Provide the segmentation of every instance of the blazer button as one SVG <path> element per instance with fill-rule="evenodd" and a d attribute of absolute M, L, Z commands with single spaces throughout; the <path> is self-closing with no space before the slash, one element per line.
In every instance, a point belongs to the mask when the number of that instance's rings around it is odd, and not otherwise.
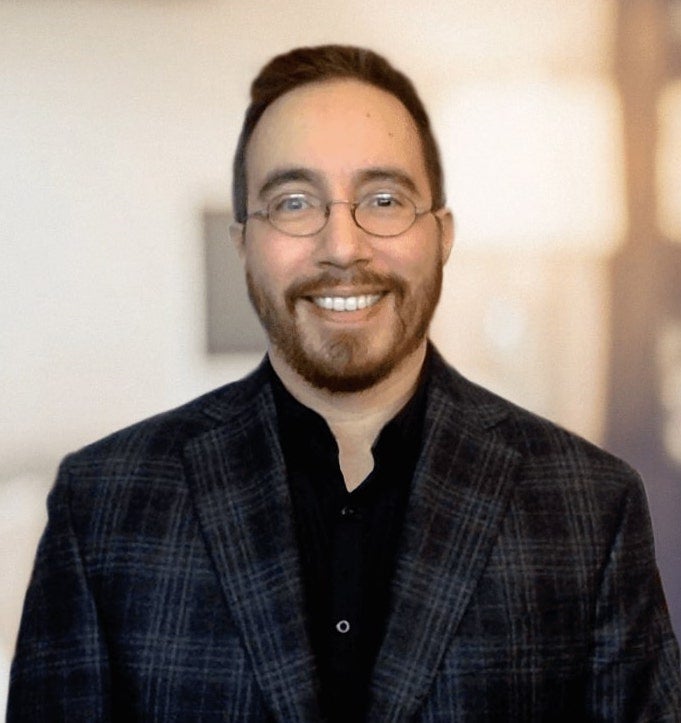
<path fill-rule="evenodd" d="M 350 623 L 346 620 L 341 620 L 336 623 L 336 629 L 339 633 L 344 634 L 348 633 L 350 629 Z"/>

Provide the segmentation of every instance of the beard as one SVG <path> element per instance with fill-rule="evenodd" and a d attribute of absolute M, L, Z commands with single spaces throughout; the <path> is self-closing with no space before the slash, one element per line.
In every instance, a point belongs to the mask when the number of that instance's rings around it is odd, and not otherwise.
<path fill-rule="evenodd" d="M 276 347 L 289 366 L 314 387 L 336 393 L 358 392 L 368 389 L 389 375 L 399 364 L 419 347 L 426 337 L 441 291 L 443 272 L 441 254 L 434 259 L 434 265 L 426 280 L 417 287 L 412 287 L 402 278 L 392 274 L 380 274 L 359 268 L 347 271 L 326 271 L 314 277 L 295 282 L 288 287 L 284 295 L 284 303 L 278 303 L 262 287 L 258 287 L 248 269 L 246 275 L 249 297 L 272 345 Z M 363 330 L 335 331 L 317 335 L 303 326 L 296 312 L 296 303 L 313 303 L 307 300 L 319 289 L 329 290 L 342 285 L 346 288 L 353 285 L 368 285 L 388 291 L 394 308 L 387 342 L 379 348 L 368 331 Z M 380 299 L 379 304 L 387 303 L 385 299 Z"/>

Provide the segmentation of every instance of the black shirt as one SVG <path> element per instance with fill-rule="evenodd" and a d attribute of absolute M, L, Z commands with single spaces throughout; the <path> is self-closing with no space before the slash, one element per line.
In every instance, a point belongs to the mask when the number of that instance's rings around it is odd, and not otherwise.
<path fill-rule="evenodd" d="M 324 419 L 292 397 L 271 369 L 271 373 L 281 441 L 292 499 L 306 597 L 308 629 L 320 676 L 322 710 L 325 718 L 334 721 L 361 721 L 364 715 L 372 667 L 383 636 L 388 613 L 389 589 L 411 481 L 421 446 L 428 362 L 425 363 L 416 392 L 405 406 L 383 429 L 373 447 L 374 469 L 354 491 L 347 492 L 339 466 L 337 444 Z"/>

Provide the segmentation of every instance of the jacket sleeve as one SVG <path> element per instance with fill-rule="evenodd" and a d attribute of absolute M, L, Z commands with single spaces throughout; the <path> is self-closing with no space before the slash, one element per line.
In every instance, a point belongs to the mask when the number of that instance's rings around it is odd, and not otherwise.
<path fill-rule="evenodd" d="M 589 689 L 589 720 L 604 721 L 665 721 L 676 723 L 681 722 L 681 677 L 678 646 L 672 630 L 655 560 L 652 531 L 642 482 L 638 478 L 622 502 L 616 533 L 612 541 L 603 573 L 597 602 L 591 678 Z"/>
<path fill-rule="evenodd" d="M 109 720 L 109 679 L 106 649 L 98 619 L 98 613 L 87 579 L 83 557 L 73 527 L 69 505 L 68 457 L 61 466 L 57 481 L 48 498 L 48 524 L 39 545 L 34 568 L 26 596 L 14 660 L 11 669 L 7 716 L 8 723 L 31 721 L 67 721 L 71 723 Z"/>

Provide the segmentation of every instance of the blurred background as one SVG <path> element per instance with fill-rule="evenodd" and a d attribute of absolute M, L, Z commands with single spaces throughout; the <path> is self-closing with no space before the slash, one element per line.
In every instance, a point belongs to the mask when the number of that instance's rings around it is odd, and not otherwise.
<path fill-rule="evenodd" d="M 681 628 L 681 0 L 431 0 L 421 6 L 402 0 L 326 4 L 299 0 L 0 0 L 0 711 L 23 597 L 44 514 L 44 502 L 60 457 L 91 440 L 242 375 L 257 363 L 264 347 L 243 313 L 238 267 L 227 246 L 231 160 L 252 77 L 270 56 L 296 45 L 336 42 L 370 45 L 412 77 L 430 111 L 443 156 L 450 204 L 457 218 L 458 234 L 432 336 L 444 355 L 466 375 L 624 457 L 644 474 L 653 519 L 659 563 L 677 634 Z"/>

